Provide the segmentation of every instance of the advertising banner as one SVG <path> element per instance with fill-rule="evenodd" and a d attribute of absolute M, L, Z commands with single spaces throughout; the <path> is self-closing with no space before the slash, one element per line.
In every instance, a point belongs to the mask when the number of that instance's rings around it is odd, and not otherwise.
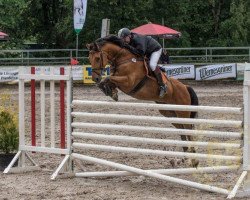
<path fill-rule="evenodd" d="M 83 66 L 82 65 L 78 65 L 76 66 L 72 66 L 72 74 L 73 80 L 81 80 L 82 82 L 83 78 Z"/>
<path fill-rule="evenodd" d="M 188 65 L 184 64 L 182 65 L 163 65 L 161 66 L 165 71 L 168 77 L 172 77 L 176 79 L 195 79 L 195 69 L 194 65 Z"/>
<path fill-rule="evenodd" d="M 0 70 L 0 82 L 8 82 L 18 80 L 18 67 L 1 67 Z"/>
<path fill-rule="evenodd" d="M 8 82 L 18 80 L 19 68 L 20 67 L 14 66 L 12 67 L 1 67 L 0 70 L 0 82 Z M 72 74 L 73 80 L 83 80 L 83 66 L 79 65 L 72 67 Z M 45 70 L 45 74 L 48 75 L 50 74 L 50 67 L 52 66 L 34 66 L 35 68 L 35 74 L 40 74 L 41 72 L 41 68 L 44 68 Z M 59 75 L 60 73 L 60 68 L 62 67 L 66 68 L 71 66 L 53 66 L 55 75 Z M 24 69 L 26 69 L 26 73 L 30 73 L 30 67 L 28 67 Z"/>
<path fill-rule="evenodd" d="M 232 64 L 225 64 L 209 65 L 197 68 L 196 69 L 196 80 L 210 80 L 219 79 L 232 78 L 236 78 L 236 64 L 234 63 Z"/>
<path fill-rule="evenodd" d="M 94 80 L 93 82 L 92 79 L 92 70 L 91 65 L 84 65 L 83 68 L 83 80 L 84 84 L 95 84 Z M 103 76 L 101 77 L 105 77 L 104 78 L 110 75 L 110 66 L 108 65 L 104 68 L 106 68 L 105 72 L 103 72 Z"/>
<path fill-rule="evenodd" d="M 74 28 L 76 33 L 79 34 L 82 29 L 85 22 L 86 17 L 87 1 L 88 0 L 74 0 Z"/>

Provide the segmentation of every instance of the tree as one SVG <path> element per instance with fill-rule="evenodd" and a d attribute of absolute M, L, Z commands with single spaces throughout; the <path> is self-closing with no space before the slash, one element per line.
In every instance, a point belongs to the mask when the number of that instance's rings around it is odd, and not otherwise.
<path fill-rule="evenodd" d="M 223 22 L 222 22 L 221 26 L 222 26 L 220 33 L 220 38 L 223 42 L 224 40 L 224 45 L 229 46 L 242 46 L 249 45 L 249 36 L 250 30 L 249 26 L 250 24 L 249 17 L 250 15 L 248 10 L 247 12 L 247 2 L 243 0 L 233 0 L 230 6 L 230 17 Z"/>
<path fill-rule="evenodd" d="M 86 27 L 84 30 L 85 35 L 83 38 L 83 42 L 89 42 L 100 37 L 101 35 L 101 24 L 103 18 L 107 18 L 111 20 L 110 33 L 115 34 L 117 33 L 119 29 L 125 27 L 129 28 L 133 28 L 145 23 L 149 22 L 146 17 L 147 13 L 149 12 L 153 1 L 151 0 L 136 0 L 138 1 L 130 0 L 125 1 L 121 0 L 91 0 L 88 2 L 87 15 Z"/>
<path fill-rule="evenodd" d="M 85 44 L 93 41 L 101 36 L 101 24 L 103 18 L 109 18 L 111 21 L 110 33 L 116 34 L 120 28 L 124 27 L 133 28 L 149 22 L 161 24 L 164 18 L 164 25 L 168 26 L 181 32 L 183 36 L 177 40 L 167 40 L 167 47 L 188 47 L 211 46 L 222 46 L 249 45 L 250 41 L 250 12 L 246 9 L 250 7 L 250 1 L 240 0 L 210 0 L 206 1 L 202 0 L 178 0 L 174 1 L 170 0 L 159 1 L 149 0 L 88 0 L 87 14 L 85 24 L 79 36 L 79 48 L 85 48 Z M 0 43 L 11 48 L 20 48 L 20 45 L 28 41 L 41 44 L 45 47 L 54 48 L 75 48 L 75 41 L 76 39 L 73 26 L 73 0 L 0 0 L 0 29 L 10 34 L 11 42 Z"/>
<path fill-rule="evenodd" d="M 59 48 L 66 48 L 70 46 L 72 42 L 73 38 L 73 29 L 71 28 L 73 25 L 71 18 L 72 18 L 72 11 L 73 7 L 72 0 L 29 0 L 29 5 L 26 11 L 23 15 L 23 18 L 26 18 L 28 22 L 28 27 L 26 28 L 27 32 L 27 35 L 31 35 L 35 36 L 35 42 L 44 44 L 48 47 Z"/>
<path fill-rule="evenodd" d="M 27 4 L 25 0 L 0 0 L 0 8 L 1 6 L 0 13 L 0 30 L 1 30 L 7 33 L 10 37 L 10 41 L 2 43 L 1 44 L 2 48 L 16 48 L 20 47 L 21 44 L 25 37 L 25 33 L 26 31 L 22 26 L 25 21 L 22 21 L 21 14 L 22 16 L 23 12 L 27 9 Z"/>

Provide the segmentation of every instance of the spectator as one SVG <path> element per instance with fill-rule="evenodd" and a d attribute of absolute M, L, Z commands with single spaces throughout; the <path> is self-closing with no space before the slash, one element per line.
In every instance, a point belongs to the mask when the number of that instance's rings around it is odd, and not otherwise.
<path fill-rule="evenodd" d="M 169 55 L 166 49 L 164 49 L 161 55 L 160 60 L 160 64 L 170 64 L 170 60 Z"/>

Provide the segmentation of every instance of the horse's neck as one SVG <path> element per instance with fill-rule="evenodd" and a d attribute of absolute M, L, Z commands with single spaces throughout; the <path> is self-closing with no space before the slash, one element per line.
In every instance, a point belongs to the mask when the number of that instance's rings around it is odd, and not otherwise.
<path fill-rule="evenodd" d="M 139 67 L 140 68 L 139 71 L 144 71 L 144 62 L 138 61 L 139 60 L 137 55 L 134 54 L 128 50 L 128 49 L 119 47 L 115 46 L 113 54 L 114 56 L 118 56 L 117 59 L 118 63 L 123 61 L 128 61 L 128 63 L 126 66 L 128 68 L 132 67 L 132 71 L 137 71 Z M 135 59 L 137 61 L 136 63 L 132 62 L 132 59 Z M 130 59 L 131 61 L 130 63 L 129 61 Z"/>
<path fill-rule="evenodd" d="M 110 43 L 105 45 L 103 50 L 107 52 L 108 52 L 108 53 L 111 57 L 112 58 L 113 58 L 119 55 L 119 57 L 127 57 L 129 55 L 133 55 L 126 49 L 113 44 Z"/>
<path fill-rule="evenodd" d="M 105 51 L 109 52 L 110 57 L 115 58 L 117 57 L 116 63 L 124 63 L 119 65 L 115 67 L 115 74 L 114 72 L 113 77 L 117 77 L 122 78 L 119 80 L 125 80 L 123 81 L 119 81 L 115 83 L 123 92 L 127 93 L 133 89 L 144 77 L 146 74 L 146 70 L 144 66 L 144 62 L 140 61 L 133 62 L 132 59 L 135 58 L 137 59 L 137 56 L 136 56 L 126 49 L 125 48 L 121 49 L 122 48 L 115 45 L 107 45 L 105 49 Z"/>

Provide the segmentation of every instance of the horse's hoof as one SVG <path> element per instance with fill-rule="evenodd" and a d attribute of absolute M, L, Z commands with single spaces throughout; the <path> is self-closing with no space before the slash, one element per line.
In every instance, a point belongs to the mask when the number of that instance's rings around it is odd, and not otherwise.
<path fill-rule="evenodd" d="M 180 165 L 182 163 L 182 159 L 178 159 L 176 163 L 178 164 L 176 165 Z"/>
<path fill-rule="evenodd" d="M 114 101 L 118 101 L 118 94 L 116 93 L 111 96 L 111 97 Z"/>
<path fill-rule="evenodd" d="M 197 168 L 199 164 L 199 160 L 193 159 L 192 158 L 191 164 L 192 162 L 192 167 Z"/>
<path fill-rule="evenodd" d="M 174 168 L 176 167 L 176 163 L 174 159 L 172 159 L 171 161 L 170 159 L 170 163 L 173 169 Z"/>

